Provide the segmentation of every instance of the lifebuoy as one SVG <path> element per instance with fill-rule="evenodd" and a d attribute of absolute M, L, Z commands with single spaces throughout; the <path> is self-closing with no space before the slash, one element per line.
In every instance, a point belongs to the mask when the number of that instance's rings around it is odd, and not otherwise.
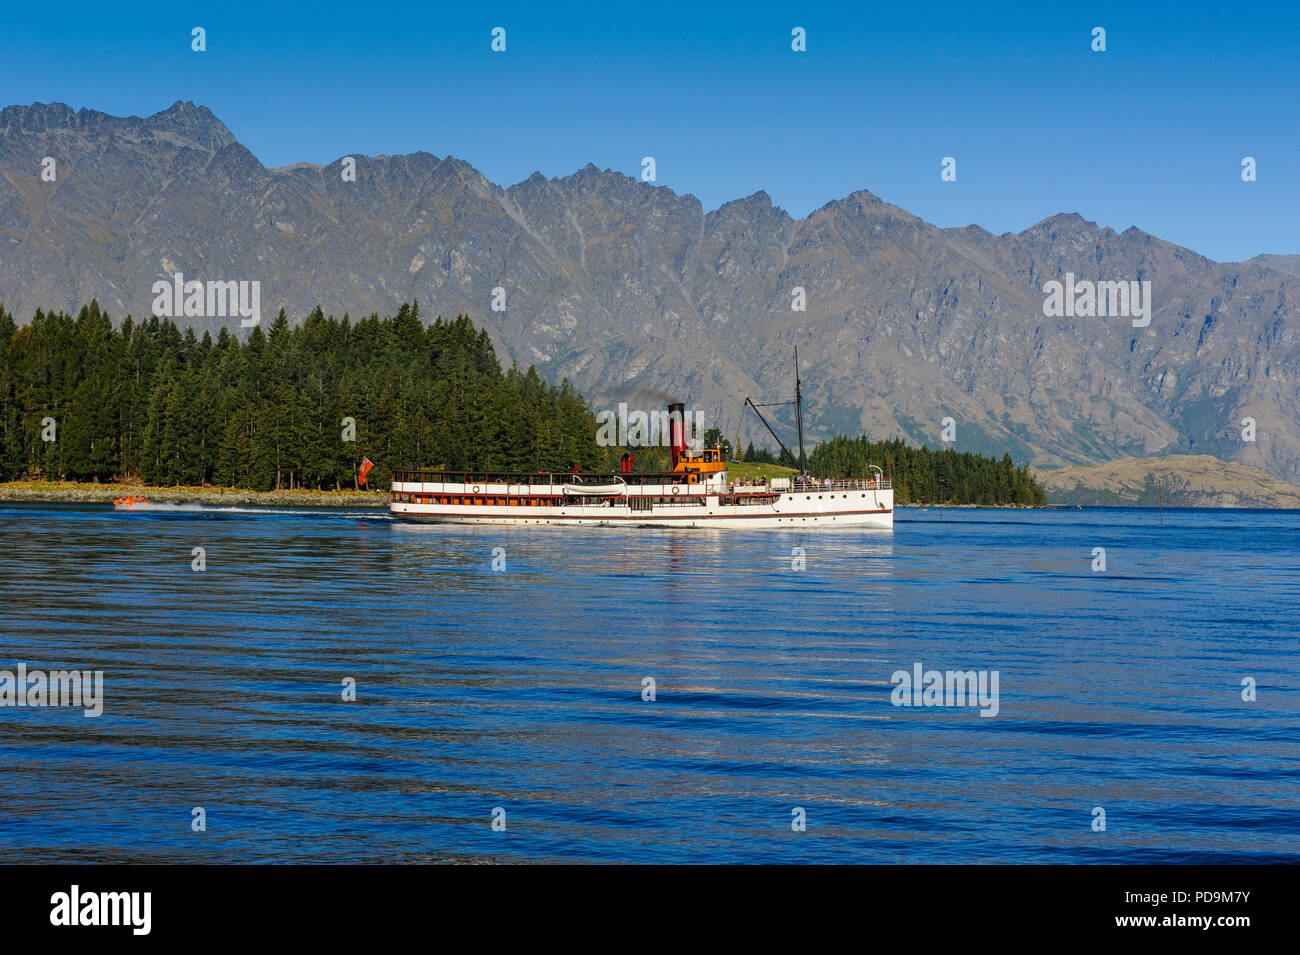
<path fill-rule="evenodd" d="M 680 486 L 674 485 L 672 489 L 672 495 L 676 495 L 680 494 Z"/>
<path fill-rule="evenodd" d="M 479 493 L 480 489 L 481 488 L 477 485 L 476 485 L 472 487 L 472 493 L 476 493 L 475 494 Z"/>

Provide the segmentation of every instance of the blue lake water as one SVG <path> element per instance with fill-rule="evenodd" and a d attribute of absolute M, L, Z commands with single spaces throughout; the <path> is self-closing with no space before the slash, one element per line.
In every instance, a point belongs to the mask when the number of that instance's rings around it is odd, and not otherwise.
<path fill-rule="evenodd" d="M 1064 511 L 900 509 L 893 533 L 435 527 L 394 523 L 382 512 L 220 510 L 118 513 L 107 507 L 0 504 L 0 668 L 103 670 L 103 716 L 68 708 L 0 708 L 0 861 L 1089 862 L 1300 862 L 1300 512 L 1165 510 L 1099 509 Z M 926 669 L 999 671 L 998 715 L 968 707 L 895 707 L 890 675 L 920 663 Z M 193 547 L 206 549 L 206 571 L 191 570 Z M 204 808 L 207 831 L 192 831 L 193 808 Z M 1095 547 L 1106 548 L 1106 571 L 1092 571 Z M 346 678 L 356 680 L 356 702 L 341 699 Z M 1257 699 L 1243 701 L 1243 678 L 1255 680 Z M 806 831 L 792 831 L 795 807 L 804 810 Z M 655 700 L 642 700 L 644 678 L 655 680 Z M 1106 831 L 1094 831 L 1094 808 L 1105 810 Z M 495 808 L 505 810 L 505 831 L 492 829 Z"/>

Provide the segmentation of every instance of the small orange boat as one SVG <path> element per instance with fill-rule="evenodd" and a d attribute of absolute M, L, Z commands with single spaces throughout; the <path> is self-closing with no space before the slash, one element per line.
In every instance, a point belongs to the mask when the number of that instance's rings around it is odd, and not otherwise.
<path fill-rule="evenodd" d="M 148 504 L 149 502 L 146 498 L 135 496 L 128 496 L 114 499 L 114 506 L 120 508 L 130 508 L 142 504 Z"/>

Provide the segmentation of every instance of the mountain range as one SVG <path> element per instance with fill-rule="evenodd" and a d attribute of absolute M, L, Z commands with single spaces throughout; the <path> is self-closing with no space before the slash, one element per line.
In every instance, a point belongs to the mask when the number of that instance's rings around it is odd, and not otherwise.
<path fill-rule="evenodd" d="M 842 432 L 940 445 L 947 417 L 956 449 L 1011 456 L 1041 469 L 1134 456 L 1210 453 L 1300 484 L 1300 255 L 1262 255 L 1242 263 L 1219 263 L 1133 227 L 1117 233 L 1074 214 L 1057 214 L 1018 233 L 992 234 L 977 226 L 940 229 L 862 189 L 796 220 L 760 192 L 706 212 L 698 199 L 591 164 L 561 179 L 535 174 L 504 189 L 463 161 L 426 154 L 341 157 L 333 163 L 267 168 L 205 107 L 181 101 L 152 117 L 117 117 L 56 103 L 0 110 L 0 301 L 21 323 L 40 309 L 71 310 L 95 298 L 117 318 L 150 314 L 153 284 L 179 271 L 188 280 L 259 280 L 263 315 L 301 319 L 317 304 L 333 315 L 391 314 L 403 301 L 418 301 L 423 317 L 466 315 L 488 330 L 502 358 L 572 382 L 598 407 L 658 408 L 666 397 L 683 398 L 731 437 L 765 443 L 762 425 L 741 410 L 745 395 L 783 401 L 793 393 L 793 351 L 798 347 L 808 435 L 814 440 Z M 1151 324 L 1138 328 L 1126 317 L 1047 317 L 1044 284 L 1078 280 L 1151 282 Z M 195 329 L 239 328 L 239 318 L 193 318 Z M 773 409 L 790 444 L 793 418 L 789 406 Z M 807 310 L 793 309 L 800 288 Z"/>

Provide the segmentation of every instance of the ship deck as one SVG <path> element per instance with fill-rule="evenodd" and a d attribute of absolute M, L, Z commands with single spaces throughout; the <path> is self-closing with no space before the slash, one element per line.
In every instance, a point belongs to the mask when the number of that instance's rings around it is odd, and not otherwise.
<path fill-rule="evenodd" d="M 415 485 L 448 488 L 477 488 L 488 494 L 488 489 L 509 488 L 514 491 L 547 496 L 564 493 L 564 488 L 583 488 L 622 485 L 629 496 L 637 493 L 659 493 L 659 488 L 676 487 L 696 493 L 719 493 L 718 483 L 712 480 L 715 475 L 693 475 L 681 472 L 619 472 L 574 474 L 561 472 L 444 471 L 419 469 L 393 472 L 392 485 Z M 758 494 L 877 490 L 893 490 L 890 480 L 864 479 L 808 479 L 789 478 L 769 482 L 728 480 L 726 484 L 726 494 Z"/>

